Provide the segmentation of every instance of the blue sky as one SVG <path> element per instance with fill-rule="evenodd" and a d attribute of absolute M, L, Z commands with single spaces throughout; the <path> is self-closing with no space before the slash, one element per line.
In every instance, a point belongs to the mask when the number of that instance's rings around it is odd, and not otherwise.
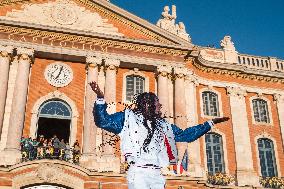
<path fill-rule="evenodd" d="M 190 35 L 194 44 L 203 46 L 210 45 L 214 45 L 219 48 L 220 47 L 219 42 L 225 35 L 230 35 L 238 52 L 241 53 L 262 56 L 270 56 L 279 58 L 284 60 L 284 0 L 111 0 L 112 3 L 148 21 L 155 24 L 160 17 L 162 11 L 164 6 L 175 4 L 177 7 L 177 22 L 181 21 L 185 23 L 187 31 Z"/>

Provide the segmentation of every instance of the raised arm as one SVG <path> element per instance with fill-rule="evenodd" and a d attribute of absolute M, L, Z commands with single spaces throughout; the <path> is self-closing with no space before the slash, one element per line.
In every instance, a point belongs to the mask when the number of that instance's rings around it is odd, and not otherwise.
<path fill-rule="evenodd" d="M 111 132 L 115 134 L 119 134 L 121 131 L 123 127 L 124 121 L 124 112 L 119 112 L 112 114 L 108 114 L 106 110 L 107 106 L 108 105 L 104 102 L 105 101 L 100 99 L 95 103 L 93 111 L 94 119 L 97 126 L 107 131 Z"/>
<path fill-rule="evenodd" d="M 228 117 L 223 117 L 221 118 L 216 118 L 210 121 L 205 122 L 205 123 L 190 127 L 184 130 L 180 129 L 180 128 L 173 124 L 171 125 L 175 137 L 175 141 L 178 142 L 192 142 L 199 138 L 209 131 L 214 124 L 220 123 L 226 121 L 230 120 L 229 119 Z"/>
<path fill-rule="evenodd" d="M 211 129 L 211 124 L 208 122 L 204 122 L 206 123 L 200 124 L 192 127 L 186 128 L 188 129 L 183 130 L 175 125 L 173 124 L 171 125 L 172 127 L 173 132 L 175 137 L 175 141 L 178 142 L 192 142 L 194 141 L 206 133 Z"/>
<path fill-rule="evenodd" d="M 119 112 L 112 114 L 108 114 L 106 110 L 107 106 L 107 105 L 104 99 L 104 95 L 103 93 L 96 82 L 91 82 L 90 85 L 92 89 L 97 95 L 98 100 L 96 102 L 93 109 L 93 113 L 95 122 L 97 126 L 107 131 L 111 132 L 115 134 L 119 134 L 121 131 L 123 127 L 124 121 L 124 112 Z"/>

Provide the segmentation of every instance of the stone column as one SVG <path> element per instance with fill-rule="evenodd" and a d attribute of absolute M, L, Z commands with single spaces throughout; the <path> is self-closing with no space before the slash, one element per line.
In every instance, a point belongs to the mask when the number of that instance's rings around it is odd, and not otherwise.
<path fill-rule="evenodd" d="M 119 173 L 120 171 L 120 160 L 119 158 L 115 156 L 115 142 L 116 136 L 113 134 L 104 130 L 102 132 L 102 157 L 98 158 L 99 172 L 104 172 L 109 171 Z M 114 59 L 105 59 L 106 78 L 105 81 L 105 89 L 104 93 L 106 102 L 108 103 L 108 107 L 107 111 L 110 115 L 111 114 L 116 112 L 116 76 L 117 68 L 118 68 L 120 64 L 120 60 Z"/>
<path fill-rule="evenodd" d="M 111 113 L 115 113 L 116 111 L 116 73 L 120 63 L 120 60 L 112 59 L 105 59 L 106 73 L 105 92 L 105 99 L 109 106 L 108 112 Z M 104 143 L 103 150 L 103 155 L 112 156 L 114 156 L 114 145 L 110 144 L 112 143 L 111 140 L 113 140 L 111 136 L 112 134 L 106 131 L 103 131 L 103 145 Z"/>
<path fill-rule="evenodd" d="M 96 165 L 95 163 L 96 149 L 95 151 L 96 145 L 96 132 L 97 128 L 94 122 L 92 111 L 96 97 L 95 93 L 93 92 L 89 84 L 90 82 L 94 81 L 98 82 L 98 66 L 102 64 L 102 58 L 98 57 L 87 56 L 86 59 L 87 79 L 86 83 L 85 96 L 85 102 L 84 119 L 83 140 L 83 154 L 80 160 L 81 165 L 83 165 L 88 168 L 95 169 Z"/>
<path fill-rule="evenodd" d="M 188 126 L 193 126 L 198 124 L 197 102 L 196 99 L 196 86 L 198 86 L 198 81 L 194 76 L 192 72 L 188 71 L 185 79 L 186 85 L 185 89 L 186 97 L 186 103 L 188 120 L 187 123 Z M 200 143 L 200 139 L 195 141 L 188 144 L 188 155 L 189 159 L 188 170 L 190 176 L 195 177 L 205 177 L 205 170 L 201 165 L 201 158 Z"/>
<path fill-rule="evenodd" d="M 253 163 L 251 145 L 249 130 L 247 114 L 246 107 L 246 100 L 245 102 L 246 91 L 241 88 L 231 87 L 227 87 L 227 92 L 230 97 L 230 103 L 232 119 L 234 141 L 236 157 L 236 164 L 237 169 L 236 172 L 237 182 L 238 186 L 243 186 L 248 185 L 259 186 L 259 179 L 253 167 Z"/>
<path fill-rule="evenodd" d="M 20 141 L 21 139 L 25 116 L 25 110 L 27 99 L 28 88 L 29 82 L 30 69 L 32 61 L 32 57 L 34 53 L 34 49 L 17 48 L 17 53 L 19 57 L 18 64 L 18 69 L 17 73 L 16 78 L 15 88 L 13 96 L 11 114 L 10 114 L 8 134 L 6 145 L 4 152 L 6 158 L 4 163 L 7 165 L 11 165 L 16 163 L 20 160 L 21 156 L 20 149 Z"/>
<path fill-rule="evenodd" d="M 13 51 L 13 47 L 9 46 L 4 46 L 0 45 L 0 141 L 1 139 L 2 130 L 4 117 L 5 108 L 5 104 L 7 95 L 8 85 L 9 74 L 10 64 L 10 59 L 11 61 L 10 55 Z"/>
<path fill-rule="evenodd" d="M 185 95 L 185 80 L 184 80 L 186 73 L 186 68 L 177 67 L 175 68 L 174 69 L 174 95 L 174 118 L 175 124 L 183 130 L 187 128 L 186 110 Z M 186 150 L 187 148 L 187 143 L 182 143 L 180 142 L 175 145 L 177 145 L 178 153 L 178 165 L 177 167 L 179 168 Z M 178 174 L 180 173 L 178 168 Z"/>
<path fill-rule="evenodd" d="M 169 120 L 169 114 L 170 116 L 169 107 L 169 100 L 168 83 L 168 77 L 169 75 L 172 71 L 172 67 L 163 65 L 157 67 L 158 81 L 158 88 L 157 92 L 158 92 L 159 101 L 162 105 L 162 114 L 166 116 L 167 118 L 165 119 Z"/>
<path fill-rule="evenodd" d="M 277 109 L 279 122 L 279 126 L 281 131 L 282 141 L 282 146 L 284 150 L 284 94 L 274 94 L 274 99 L 277 105 Z"/>

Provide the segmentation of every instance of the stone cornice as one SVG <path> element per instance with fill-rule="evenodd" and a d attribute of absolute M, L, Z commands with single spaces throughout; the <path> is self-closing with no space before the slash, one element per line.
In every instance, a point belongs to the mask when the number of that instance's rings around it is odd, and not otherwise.
<path fill-rule="evenodd" d="M 138 32 L 161 44 L 170 44 L 180 46 L 187 48 L 192 48 L 193 45 L 185 40 L 162 29 L 124 10 L 104 0 L 73 0 L 76 2 L 86 7 L 87 8 L 91 9 L 108 18 L 113 19 Z M 16 3 L 23 4 L 29 0 L 5 0 L 0 3 L 0 7 L 6 5 L 10 5 Z"/>
<path fill-rule="evenodd" d="M 247 66 L 236 64 L 220 63 L 218 62 L 208 61 L 204 59 L 200 56 L 198 56 L 194 62 L 193 60 L 193 65 L 194 65 L 199 69 L 205 72 L 212 72 L 218 74 L 227 75 L 231 77 L 249 79 L 254 80 L 258 80 L 270 82 L 275 82 L 284 83 L 284 73 L 277 72 L 266 70 L 261 70 L 245 67 Z"/>
<path fill-rule="evenodd" d="M 201 77 L 194 75 L 192 75 L 192 79 L 193 78 L 200 84 L 206 86 L 214 87 L 227 88 L 241 89 L 247 93 L 265 94 L 272 95 L 281 94 L 279 95 L 284 96 L 284 89 L 266 88 L 255 87 L 241 84 L 232 82 L 228 82 L 222 81 L 205 79 Z"/>
<path fill-rule="evenodd" d="M 58 40 L 66 42 L 73 43 L 89 44 L 101 46 L 102 50 L 106 50 L 107 48 L 111 48 L 131 50 L 142 52 L 171 55 L 172 56 L 179 56 L 184 57 L 187 53 L 189 49 L 182 49 L 182 47 L 174 46 L 169 46 L 162 44 L 148 42 L 142 41 L 129 40 L 122 38 L 112 36 L 104 37 L 98 35 L 96 36 L 90 36 L 78 33 L 74 34 L 56 32 L 44 31 L 28 28 L 21 28 L 12 26 L 0 25 L 0 32 L 9 35 L 26 36 L 38 38 L 48 38 L 52 37 L 51 43 Z"/>
<path fill-rule="evenodd" d="M 159 59 L 150 58 L 142 57 L 135 56 L 122 54 L 112 53 L 97 51 L 86 50 L 78 49 L 74 49 L 66 47 L 58 47 L 42 44 L 37 44 L 24 42 L 20 42 L 8 40 L 1 40 L 0 38 L 0 44 L 12 46 L 16 48 L 19 47 L 32 48 L 37 52 L 49 53 L 53 54 L 66 54 L 78 57 L 82 57 L 84 59 L 83 62 L 85 62 L 85 57 L 90 56 L 96 56 L 104 58 L 102 59 L 109 58 L 118 59 L 122 61 L 123 62 L 129 62 L 134 64 L 138 64 L 152 66 L 157 67 L 155 66 L 163 65 L 180 66 L 180 64 L 186 64 L 183 62 L 178 62 Z"/>

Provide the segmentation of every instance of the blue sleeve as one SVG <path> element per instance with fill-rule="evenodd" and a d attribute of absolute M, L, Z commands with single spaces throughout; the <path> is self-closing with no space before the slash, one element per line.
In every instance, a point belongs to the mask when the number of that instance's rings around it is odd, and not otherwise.
<path fill-rule="evenodd" d="M 96 125 L 100 128 L 115 134 L 119 134 L 122 131 L 124 123 L 124 112 L 119 112 L 109 115 L 106 110 L 107 108 L 107 104 L 97 104 L 95 103 L 93 110 L 93 114 Z"/>
<path fill-rule="evenodd" d="M 175 141 L 178 142 L 192 142 L 194 141 L 209 131 L 211 128 L 210 124 L 208 122 L 204 122 L 206 123 L 201 124 L 191 127 L 188 128 L 184 130 L 180 129 L 180 128 L 173 124 L 171 125 L 172 127 L 173 132 L 175 137 Z"/>

